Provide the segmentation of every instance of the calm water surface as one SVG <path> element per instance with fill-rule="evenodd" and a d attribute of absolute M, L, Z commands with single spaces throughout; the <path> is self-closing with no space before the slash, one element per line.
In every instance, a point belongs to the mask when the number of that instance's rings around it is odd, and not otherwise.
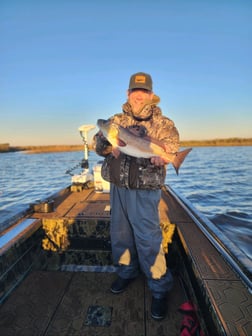
<path fill-rule="evenodd" d="M 252 147 L 200 147 L 193 150 L 186 159 L 177 176 L 172 166 L 168 166 L 166 183 L 190 201 L 194 207 L 208 217 L 229 239 L 235 243 L 246 256 L 248 261 L 252 266 Z M 65 173 L 69 169 L 78 166 L 83 157 L 83 152 L 46 153 L 40 154 L 28 154 L 23 152 L 0 154 L 0 225 L 17 213 L 24 210 L 37 200 L 44 200 L 52 194 L 71 184 L 71 176 Z M 91 151 L 89 161 L 91 171 L 94 164 L 101 158 Z M 78 167 L 72 172 L 78 174 L 82 169 Z"/>

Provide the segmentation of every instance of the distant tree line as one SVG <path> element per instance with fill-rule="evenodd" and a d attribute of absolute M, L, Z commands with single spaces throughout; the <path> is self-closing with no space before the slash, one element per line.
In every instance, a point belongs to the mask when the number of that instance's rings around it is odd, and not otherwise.
<path fill-rule="evenodd" d="M 0 144 L 0 152 L 9 152 L 10 150 L 10 148 L 9 143 L 3 143 L 5 144 Z"/>
<path fill-rule="evenodd" d="M 252 138 L 228 138 L 226 139 L 222 139 L 202 140 L 197 140 L 181 141 L 181 146 L 186 146 L 184 147 L 190 146 L 194 147 L 209 146 L 252 146 Z"/>
<path fill-rule="evenodd" d="M 29 153 L 36 153 L 57 152 L 79 151 L 83 150 L 83 145 L 58 145 L 36 146 L 18 146 L 14 147 L 9 145 L 9 143 L 0 144 L 0 153 L 12 152 L 19 151 L 25 151 Z M 201 140 L 195 140 L 181 141 L 180 143 L 182 147 L 192 147 L 215 146 L 252 146 L 252 138 L 226 138 L 228 139 L 223 139 Z M 89 149 L 92 150 L 91 146 Z"/>

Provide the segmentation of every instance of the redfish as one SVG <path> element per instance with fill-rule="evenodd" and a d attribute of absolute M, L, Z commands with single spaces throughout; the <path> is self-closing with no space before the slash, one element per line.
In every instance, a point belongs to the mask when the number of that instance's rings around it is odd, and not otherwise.
<path fill-rule="evenodd" d="M 189 148 L 175 153 L 168 153 L 165 149 L 164 145 L 161 141 L 152 138 L 146 135 L 137 134 L 136 131 L 132 131 L 128 128 L 125 128 L 109 120 L 98 119 L 97 124 L 104 136 L 110 143 L 114 148 L 118 148 L 123 153 L 134 157 L 143 158 L 149 158 L 157 156 L 172 164 L 177 174 L 178 174 L 179 169 L 185 158 L 192 149 L 193 148 Z"/>

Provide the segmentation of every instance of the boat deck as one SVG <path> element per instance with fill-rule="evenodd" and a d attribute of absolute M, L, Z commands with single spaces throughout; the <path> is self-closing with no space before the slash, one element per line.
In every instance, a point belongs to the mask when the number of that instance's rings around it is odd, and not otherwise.
<path fill-rule="evenodd" d="M 108 233 L 110 213 L 109 194 L 103 193 L 97 193 L 92 189 L 80 190 L 65 193 L 55 200 L 54 211 L 46 213 L 38 211 L 32 214 L 32 218 L 36 227 L 41 219 L 43 229 L 46 233 L 42 240 L 47 239 L 46 247 L 52 250 L 55 246 L 66 251 L 42 251 L 43 259 L 47 261 L 41 265 L 41 269 L 36 268 L 26 276 L 0 308 L 0 334 L 5 336 L 16 335 L 32 336 L 37 335 L 81 335 L 150 336 L 154 335 L 165 336 L 178 335 L 183 315 L 177 311 L 179 307 L 187 298 L 178 277 L 175 276 L 175 286 L 167 300 L 168 310 L 166 318 L 161 321 L 155 321 L 150 317 L 151 294 L 143 275 L 130 284 L 128 289 L 123 293 L 115 295 L 110 292 L 111 283 L 116 277 L 115 268 L 112 264 Z M 59 232 L 66 223 L 68 236 L 60 237 L 53 234 Z"/>
<path fill-rule="evenodd" d="M 165 319 L 158 322 L 153 320 L 150 315 L 151 295 L 143 275 L 130 284 L 129 288 L 123 293 L 116 295 L 110 292 L 110 285 L 116 276 L 111 255 L 109 231 L 110 208 L 109 203 L 109 194 L 95 192 L 93 188 L 85 188 L 78 186 L 71 186 L 52 198 L 54 206 L 52 211 L 44 211 L 43 204 L 5 232 L 0 238 L 0 265 L 1 269 L 0 282 L 1 305 L 0 310 L 0 335 L 9 336 L 18 335 L 22 336 L 37 335 L 71 335 L 162 336 L 178 336 L 183 316 L 177 311 L 181 304 L 190 299 L 200 308 L 197 314 L 206 335 L 239 335 L 250 336 L 252 331 L 252 321 L 251 317 L 252 297 L 246 286 L 215 247 L 196 224 L 194 217 L 190 215 L 169 191 L 164 190 L 160 204 L 160 223 L 177 224 L 173 242 L 169 244 L 168 265 L 174 274 L 174 287 L 167 299 L 168 311 Z"/>
<path fill-rule="evenodd" d="M 151 297 L 144 278 L 140 277 L 133 282 L 126 291 L 118 295 L 112 294 L 109 290 L 111 283 L 115 277 L 115 273 L 35 271 L 30 274 L 2 308 L 0 312 L 1 316 L 1 335 L 71 335 L 112 335 L 119 336 L 123 335 L 138 336 L 145 335 L 151 336 L 155 335 L 164 336 L 178 335 L 182 315 L 177 310 L 179 305 L 185 300 L 179 282 L 175 281 L 175 287 L 168 300 L 168 313 L 166 318 L 159 322 L 153 320 L 150 315 L 150 303 Z"/>

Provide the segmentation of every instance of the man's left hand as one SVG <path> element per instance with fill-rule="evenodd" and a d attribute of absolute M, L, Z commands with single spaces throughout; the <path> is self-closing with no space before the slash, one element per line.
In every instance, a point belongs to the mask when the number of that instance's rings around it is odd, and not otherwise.
<path fill-rule="evenodd" d="M 151 157 L 151 159 L 150 159 L 152 164 L 154 164 L 156 166 L 162 166 L 166 164 L 167 163 L 169 163 L 165 161 L 160 157 Z"/>

